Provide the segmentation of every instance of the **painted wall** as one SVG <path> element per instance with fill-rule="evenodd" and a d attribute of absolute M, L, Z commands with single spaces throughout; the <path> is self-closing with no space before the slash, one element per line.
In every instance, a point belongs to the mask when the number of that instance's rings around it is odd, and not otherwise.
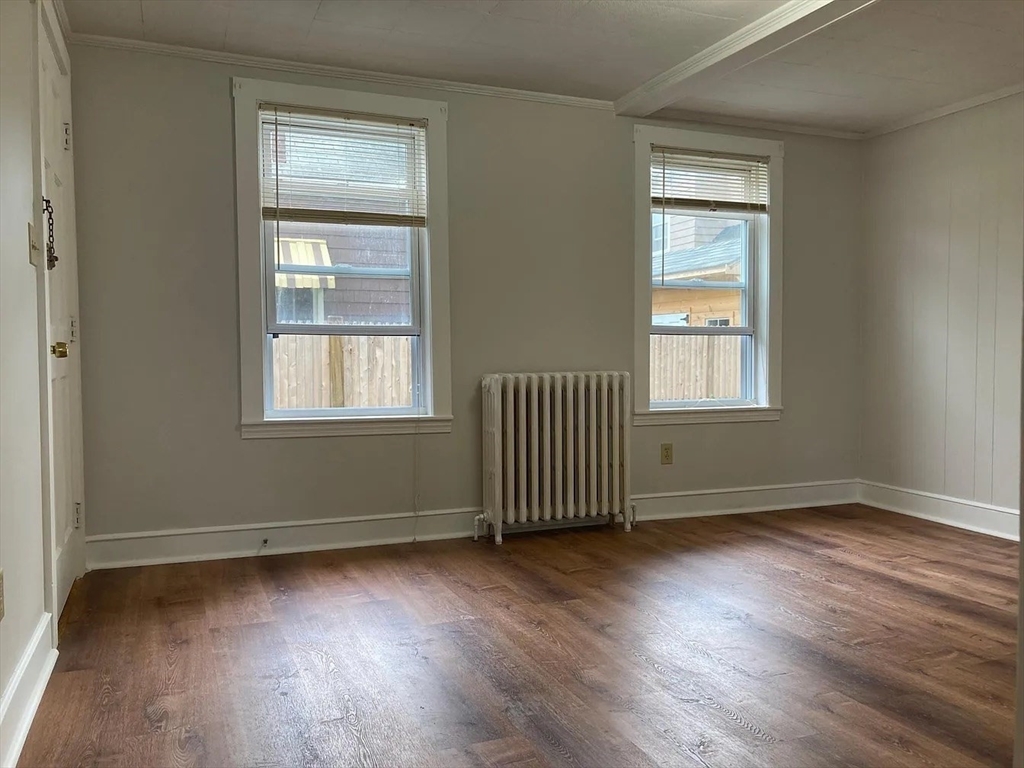
<path fill-rule="evenodd" d="M 1018 509 L 1020 468 L 1020 381 L 1024 184 L 1024 99 L 1020 94 L 874 139 L 867 144 L 865 188 L 866 242 L 862 321 L 863 376 L 862 477 L 869 480 L 1014 509 Z"/>
<path fill-rule="evenodd" d="M 13 672 L 43 614 L 42 494 L 36 270 L 29 262 L 28 223 L 33 221 L 37 187 L 33 168 L 35 61 L 35 6 L 26 0 L 0 2 L 0 362 L 0 560 L 4 575 L 5 616 L 0 623 L 0 690 L 7 696 Z M 6 753 L 6 744 L 0 751 L 0 758 Z"/>
<path fill-rule="evenodd" d="M 263 440 L 240 440 L 236 261 L 231 76 L 263 77 L 362 90 L 371 86 L 155 55 L 77 46 L 72 51 L 83 345 L 85 443 L 89 534 L 403 512 L 413 509 L 414 439 L 406 436 Z M 632 121 L 601 111 L 401 87 L 381 87 L 387 92 L 448 101 L 454 428 L 452 434 L 420 437 L 415 473 L 424 510 L 479 506 L 479 378 L 492 370 L 630 369 L 632 357 L 633 183 Z M 634 490 L 645 493 L 851 478 L 856 475 L 858 385 L 855 274 L 862 217 L 859 208 L 861 147 L 854 142 L 786 135 L 784 363 L 784 415 L 780 422 L 634 429 Z M 659 464 L 659 442 L 672 440 L 684 460 L 666 468 Z"/>

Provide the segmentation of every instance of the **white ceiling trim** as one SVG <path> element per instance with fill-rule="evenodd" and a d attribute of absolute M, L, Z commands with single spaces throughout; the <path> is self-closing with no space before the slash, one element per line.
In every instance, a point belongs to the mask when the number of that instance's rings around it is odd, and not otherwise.
<path fill-rule="evenodd" d="M 695 85 L 737 70 L 833 23 L 873 4 L 879 0 L 792 0 L 672 68 L 662 73 L 615 101 L 615 112 L 621 115 L 648 116 L 685 96 L 687 90 Z"/>
<path fill-rule="evenodd" d="M 52 0 L 59 26 L 66 43 L 69 41 L 72 33 L 70 23 L 63 0 Z"/>
<path fill-rule="evenodd" d="M 613 103 L 609 101 L 523 90 L 450 81 L 412 76 L 372 72 L 333 66 L 298 62 L 219 51 L 213 51 L 145 41 L 72 33 L 70 39 L 71 44 L 110 49 L 150 53 L 200 60 L 216 63 L 382 84 L 421 88 L 519 100 L 606 111 L 613 111 Z"/>
<path fill-rule="evenodd" d="M 674 109 L 666 109 L 645 119 L 662 121 L 683 122 L 704 125 L 717 125 L 727 127 L 737 127 L 794 134 L 818 136 L 848 140 L 861 140 L 868 137 L 866 133 L 825 128 L 735 116 Z"/>
<path fill-rule="evenodd" d="M 1014 85 L 921 113 L 895 122 L 878 129 L 863 134 L 863 138 L 870 139 L 897 131 L 922 123 L 939 118 L 1024 92 L 1024 83 L 1019 83 Z"/>

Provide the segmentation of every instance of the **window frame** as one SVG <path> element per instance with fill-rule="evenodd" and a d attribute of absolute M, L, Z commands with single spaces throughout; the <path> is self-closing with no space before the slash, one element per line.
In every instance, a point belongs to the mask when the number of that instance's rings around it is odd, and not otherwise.
<path fill-rule="evenodd" d="M 450 433 L 452 421 L 448 243 L 446 102 L 233 77 L 239 293 L 240 383 L 240 431 L 243 438 L 432 433 Z M 260 187 L 260 105 L 266 103 L 287 106 L 426 120 L 428 222 L 415 245 L 412 266 L 412 327 L 418 325 L 418 336 L 412 336 L 413 355 L 420 358 L 412 408 L 329 409 L 273 411 L 273 384 L 268 364 L 272 341 L 268 313 L 274 306 L 273 264 L 266 259 Z M 370 334 L 360 326 L 360 335 L 409 335 L 408 327 L 384 327 Z M 346 326 L 328 326 L 329 334 L 338 335 Z M 311 324 L 308 333 L 318 335 L 324 328 Z M 303 326 L 289 331 L 308 331 Z"/>
<path fill-rule="evenodd" d="M 647 125 L 635 125 L 634 130 L 635 172 L 634 205 L 635 270 L 634 275 L 634 424 L 639 426 L 675 424 L 778 420 L 781 414 L 782 362 L 781 357 L 783 210 L 783 165 L 784 147 L 783 142 Z M 653 406 L 650 399 L 650 338 L 657 330 L 652 323 L 652 266 L 651 145 L 694 151 L 769 157 L 768 224 L 766 233 L 753 245 L 752 274 L 748 276 L 747 311 L 751 313 L 745 325 L 752 325 L 753 371 L 749 371 L 752 398 L 748 401 L 665 402 Z M 682 335 L 714 335 L 723 333 L 724 329 L 702 326 L 667 332 Z M 745 214 L 729 211 L 718 214 L 689 208 L 673 210 L 679 213 L 744 218 Z M 728 335 L 736 335 L 741 326 L 729 326 Z"/>

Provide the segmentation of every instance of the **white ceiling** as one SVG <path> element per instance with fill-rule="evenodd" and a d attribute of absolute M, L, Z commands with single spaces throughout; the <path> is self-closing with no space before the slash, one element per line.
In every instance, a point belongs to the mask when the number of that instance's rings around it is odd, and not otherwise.
<path fill-rule="evenodd" d="M 1024 0 L 884 0 L 734 72 L 700 85 L 670 108 L 791 123 L 856 132 L 870 132 L 906 118 L 1024 82 Z"/>
<path fill-rule="evenodd" d="M 73 36 L 103 36 L 402 75 L 407 75 L 613 101 L 627 114 L 716 115 L 866 134 L 912 116 L 1024 82 L 1024 0 L 865 0 L 834 0 L 830 3 L 786 0 L 63 0 Z"/>
<path fill-rule="evenodd" d="M 72 31 L 375 71 L 610 100 L 721 39 L 782 4 L 782 0 L 64 0 Z"/>

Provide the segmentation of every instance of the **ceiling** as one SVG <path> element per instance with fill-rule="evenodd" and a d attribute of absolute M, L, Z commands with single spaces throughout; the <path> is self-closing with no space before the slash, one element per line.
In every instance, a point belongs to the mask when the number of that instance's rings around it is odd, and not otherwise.
<path fill-rule="evenodd" d="M 502 0 L 64 0 L 72 31 L 367 70 L 612 100 L 781 5 L 784 0 Z"/>
<path fill-rule="evenodd" d="M 102 44 L 101 36 L 400 75 L 406 75 L 612 101 L 620 114 L 672 116 L 709 116 L 766 121 L 853 134 L 869 133 L 911 116 L 1024 82 L 1024 0 L 562 0 L 63 0 L 73 41 Z"/>
<path fill-rule="evenodd" d="M 884 0 L 733 72 L 697 87 L 670 106 L 675 109 L 793 123 L 854 132 L 870 132 L 913 116 L 1024 82 L 1024 0 Z"/>

